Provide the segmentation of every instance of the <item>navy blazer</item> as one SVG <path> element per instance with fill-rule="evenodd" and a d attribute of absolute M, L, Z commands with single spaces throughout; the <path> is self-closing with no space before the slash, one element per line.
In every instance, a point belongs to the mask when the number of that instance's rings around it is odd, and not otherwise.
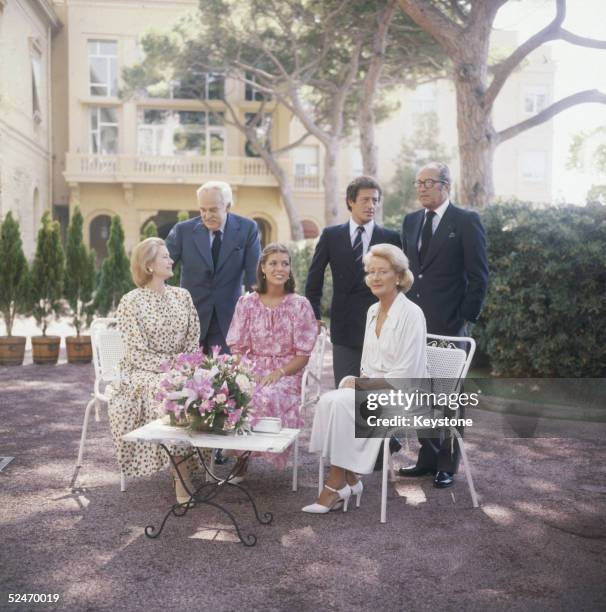
<path fill-rule="evenodd" d="M 173 260 L 182 264 L 181 270 L 180 285 L 190 292 L 200 320 L 201 338 L 206 336 L 213 311 L 215 308 L 222 335 L 226 337 L 237 301 L 240 296 L 244 275 L 246 285 L 250 286 L 256 283 L 256 269 L 260 254 L 260 245 L 257 226 L 254 221 L 228 212 L 216 271 L 213 266 L 209 232 L 199 216 L 176 224 L 171 230 L 166 240 L 166 245 Z"/>
<path fill-rule="evenodd" d="M 331 226 L 324 229 L 317 244 L 308 273 L 305 294 L 311 304 L 317 319 L 320 319 L 320 307 L 326 266 L 330 265 L 333 281 L 333 294 L 330 311 L 331 320 L 330 329 L 332 343 L 357 348 L 362 347 L 364 336 L 367 310 L 377 300 L 364 282 L 364 273 L 355 261 L 349 229 L 349 222 L 339 225 Z M 401 248 L 400 238 L 397 232 L 375 225 L 370 242 L 370 246 L 382 243 L 389 243 Z"/>
<path fill-rule="evenodd" d="M 478 214 L 473 211 L 462 209 L 450 203 L 431 240 L 423 265 L 420 264 L 417 244 L 424 220 L 425 208 L 405 216 L 402 227 L 402 239 L 403 251 L 408 257 L 415 281 L 407 296 L 421 307 L 426 318 L 428 333 L 447 335 L 459 335 L 466 321 L 475 322 L 481 310 L 488 286 L 488 270 L 485 233 Z"/>

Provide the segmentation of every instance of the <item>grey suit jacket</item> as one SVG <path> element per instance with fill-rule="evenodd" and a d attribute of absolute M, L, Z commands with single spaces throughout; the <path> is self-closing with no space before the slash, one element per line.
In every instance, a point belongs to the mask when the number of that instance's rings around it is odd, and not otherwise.
<path fill-rule="evenodd" d="M 227 334 L 243 282 L 248 286 L 253 285 L 256 280 L 256 269 L 260 254 L 260 245 L 257 226 L 254 221 L 234 214 L 228 213 L 216 270 L 214 269 L 211 252 L 209 231 L 198 217 L 176 224 L 171 230 L 166 240 L 166 245 L 173 261 L 182 263 L 180 285 L 190 291 L 200 319 L 201 339 L 206 336 L 213 311 L 215 309 L 223 337 Z"/>

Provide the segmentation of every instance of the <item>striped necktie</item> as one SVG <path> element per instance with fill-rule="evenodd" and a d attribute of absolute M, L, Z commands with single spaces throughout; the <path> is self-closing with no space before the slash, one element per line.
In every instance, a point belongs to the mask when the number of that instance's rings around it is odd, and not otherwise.
<path fill-rule="evenodd" d="M 362 236 L 365 230 L 364 226 L 358 226 L 354 240 L 353 246 L 354 258 L 357 265 L 362 266 L 363 250 L 363 245 Z"/>

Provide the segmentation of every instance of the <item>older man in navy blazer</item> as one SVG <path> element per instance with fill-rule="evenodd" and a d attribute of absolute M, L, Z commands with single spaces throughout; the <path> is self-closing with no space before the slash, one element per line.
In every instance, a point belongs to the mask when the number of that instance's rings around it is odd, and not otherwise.
<path fill-rule="evenodd" d="M 322 295 L 325 269 L 330 265 L 333 281 L 333 294 L 330 312 L 331 320 L 330 330 L 333 349 L 333 368 L 335 387 L 347 375 L 359 376 L 367 310 L 377 300 L 364 282 L 363 256 L 373 244 L 388 243 L 401 247 L 400 239 L 397 232 L 381 227 L 375 223 L 374 218 L 382 193 L 379 185 L 373 178 L 362 176 L 351 181 L 346 191 L 346 205 L 352 216 L 346 223 L 325 228 L 317 244 L 307 278 L 305 293 L 313 308 L 317 319 L 320 320 L 320 304 Z"/>
<path fill-rule="evenodd" d="M 213 345 L 220 345 L 224 353 L 229 351 L 225 340 L 243 282 L 248 286 L 254 285 L 260 252 L 258 229 L 255 222 L 230 212 L 233 201 L 231 188 L 226 182 L 212 181 L 204 184 L 196 191 L 201 216 L 176 224 L 171 230 L 166 240 L 166 245 L 173 260 L 182 264 L 180 284 L 190 292 L 199 315 L 201 331 L 200 344 L 207 353 Z"/>
<path fill-rule="evenodd" d="M 488 279 L 485 233 L 478 214 L 455 206 L 450 200 L 451 177 L 448 167 L 444 163 L 433 162 L 423 167 L 417 174 L 415 184 L 422 209 L 405 216 L 402 228 L 403 250 L 408 257 L 415 281 L 407 296 L 421 307 L 426 317 L 428 333 L 453 336 L 468 336 L 468 324 L 475 322 L 479 314 L 487 291 Z M 439 439 L 427 432 L 418 431 L 421 448 L 416 466 L 400 469 L 400 476 L 421 476 L 428 473 L 435 474 L 434 485 L 441 488 L 452 486 L 459 459 L 458 444 L 454 444 L 454 452 L 451 452 L 451 442 L 444 431 Z"/>

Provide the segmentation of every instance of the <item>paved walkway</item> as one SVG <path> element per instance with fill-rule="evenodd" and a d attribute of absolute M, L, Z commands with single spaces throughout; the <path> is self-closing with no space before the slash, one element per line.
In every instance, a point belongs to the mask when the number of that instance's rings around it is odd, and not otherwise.
<path fill-rule="evenodd" d="M 121 493 L 105 410 L 99 423 L 92 421 L 84 466 L 75 490 L 70 487 L 84 407 L 92 386 L 92 366 L 65 365 L 0 368 L 0 454 L 16 457 L 0 475 L 0 610 L 188 610 L 437 610 L 604 610 L 606 537 L 606 425 L 562 421 L 537 428 L 559 438 L 525 439 L 505 438 L 520 427 L 498 414 L 470 410 L 476 423 L 467 438 L 482 506 L 474 511 L 462 477 L 452 490 L 434 490 L 429 478 L 390 486 L 387 525 L 379 524 L 380 482 L 377 473 L 366 478 L 361 509 L 324 516 L 302 515 L 300 508 L 314 499 L 316 491 L 316 458 L 303 451 L 300 491 L 290 492 L 290 472 L 278 472 L 258 460 L 252 464 L 249 485 L 262 509 L 276 513 L 273 526 L 256 526 L 234 492 L 229 494 L 245 523 L 260 536 L 256 547 L 248 550 L 236 541 L 221 513 L 199 507 L 182 519 L 171 518 L 159 540 L 145 538 L 142 527 L 159 521 L 173 499 L 168 473 L 130 481 L 127 492 Z M 61 601 L 55 606 L 7 604 L 7 593 L 58 593 Z M 414 443 L 399 461 L 406 462 L 414 456 Z M 301 447 L 305 450 L 309 424 Z"/>

